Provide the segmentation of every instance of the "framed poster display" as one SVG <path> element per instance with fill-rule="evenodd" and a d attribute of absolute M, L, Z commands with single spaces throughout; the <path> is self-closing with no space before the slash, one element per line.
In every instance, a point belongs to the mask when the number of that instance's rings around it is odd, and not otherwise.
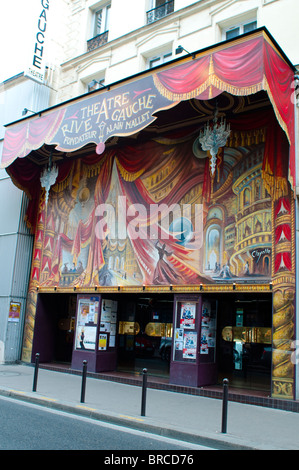
<path fill-rule="evenodd" d="M 101 295 L 93 295 L 83 294 L 77 296 L 76 319 L 76 328 L 74 346 L 72 357 L 71 367 L 78 370 L 82 370 L 82 361 L 86 359 L 89 372 L 99 372 L 111 370 L 115 370 L 117 361 L 116 338 L 117 312 L 118 303 L 110 299 L 103 299 Z"/>
<path fill-rule="evenodd" d="M 214 298 L 207 298 L 202 295 L 190 295 L 176 294 L 174 301 L 174 309 L 173 324 L 174 328 L 173 339 L 173 349 L 170 367 L 169 383 L 196 387 L 206 385 L 214 384 L 217 380 L 217 366 L 215 361 L 216 339 L 216 306 Z"/>

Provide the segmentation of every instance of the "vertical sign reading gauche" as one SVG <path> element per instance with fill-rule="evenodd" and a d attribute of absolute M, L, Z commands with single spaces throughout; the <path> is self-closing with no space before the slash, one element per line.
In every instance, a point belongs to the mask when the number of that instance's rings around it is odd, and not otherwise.
<path fill-rule="evenodd" d="M 45 67 L 45 45 L 47 30 L 48 16 L 49 10 L 50 0 L 39 0 L 39 11 L 36 20 L 35 26 L 33 52 L 31 58 L 31 62 L 29 67 L 25 74 L 38 81 L 44 83 Z"/>

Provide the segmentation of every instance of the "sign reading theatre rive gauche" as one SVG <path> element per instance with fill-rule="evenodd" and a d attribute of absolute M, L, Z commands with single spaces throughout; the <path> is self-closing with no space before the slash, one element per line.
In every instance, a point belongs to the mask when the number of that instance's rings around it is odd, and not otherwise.
<path fill-rule="evenodd" d="M 75 103 L 64 110 L 65 112 L 63 119 L 55 136 L 55 140 L 58 144 L 58 149 L 66 151 L 73 150 L 91 142 L 97 143 L 97 153 L 101 153 L 104 149 L 103 143 L 113 135 L 128 135 L 136 132 L 146 127 L 157 118 L 151 115 L 156 110 L 164 107 L 169 104 L 169 100 L 161 96 L 155 88 L 152 76 L 147 77 L 147 78 L 99 95 L 90 96 L 85 100 L 79 103 Z"/>

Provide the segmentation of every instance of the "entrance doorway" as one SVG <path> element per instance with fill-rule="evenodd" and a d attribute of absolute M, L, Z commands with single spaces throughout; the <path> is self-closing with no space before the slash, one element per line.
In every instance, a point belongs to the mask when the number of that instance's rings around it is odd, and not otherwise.
<path fill-rule="evenodd" d="M 218 372 L 218 384 L 222 383 L 223 378 L 228 378 L 231 387 L 248 389 L 270 391 L 271 387 L 272 331 L 272 294 L 233 294 L 204 294 L 203 299 L 212 301 L 217 313 L 216 361 Z M 117 371 L 140 374 L 145 367 L 150 375 L 168 379 L 169 375 L 173 332 L 173 308 L 174 298 L 172 294 L 157 294 L 145 293 L 141 294 L 103 295 L 103 300 L 107 298 L 117 301 L 118 306 L 116 335 L 117 363 Z M 33 344 L 32 357 L 38 352 L 41 362 L 50 362 L 71 363 L 74 349 L 74 335 L 77 298 L 76 294 L 54 294 L 39 294 Z"/>
<path fill-rule="evenodd" d="M 148 369 L 148 374 L 163 377 L 169 377 L 170 358 L 172 338 L 173 308 L 173 296 L 148 294 L 122 297 L 119 307 L 118 363 L 117 367 L 119 371 L 138 373 L 142 372 L 143 368 Z"/>
<path fill-rule="evenodd" d="M 38 294 L 36 319 L 35 324 L 32 357 L 39 353 L 41 362 L 49 362 L 70 363 L 72 356 L 74 336 L 74 330 L 76 310 L 76 304 L 77 296 L 74 294 L 47 294 Z"/>
<path fill-rule="evenodd" d="M 230 386 L 240 388 L 269 391 L 270 393 L 271 385 L 272 336 L 272 298 L 271 294 L 224 294 L 217 297 L 218 308 L 217 323 L 217 357 L 219 384 L 225 378 L 229 378 Z"/>

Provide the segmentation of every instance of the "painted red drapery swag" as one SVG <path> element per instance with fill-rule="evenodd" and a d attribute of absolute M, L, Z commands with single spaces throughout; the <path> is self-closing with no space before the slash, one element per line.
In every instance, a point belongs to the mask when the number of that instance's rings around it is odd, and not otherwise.
<path fill-rule="evenodd" d="M 170 99 L 179 101 L 192 98 L 202 99 L 212 99 L 224 91 L 233 95 L 244 96 L 266 90 L 273 107 L 277 120 L 287 136 L 290 145 L 289 166 L 289 179 L 293 188 L 295 181 L 295 142 L 293 93 L 294 89 L 294 72 L 279 54 L 270 42 L 261 36 L 248 40 L 244 40 L 237 44 L 216 51 L 195 61 L 158 73 L 155 77 L 155 84 L 159 91 Z"/>
<path fill-rule="evenodd" d="M 262 171 L 264 182 L 268 191 L 274 199 L 283 196 L 287 191 L 288 153 L 289 147 L 287 139 L 276 119 L 272 109 L 251 113 L 230 121 L 232 131 L 249 131 L 264 128 L 266 138 Z M 134 187 L 135 198 L 134 203 L 140 202 L 139 197 L 144 198 L 142 202 L 151 203 L 146 192 L 138 179 L 134 178 L 135 174 L 145 173 L 152 167 L 154 155 L 160 158 L 164 150 L 157 151 L 157 142 L 150 141 L 139 146 L 126 146 L 113 151 L 106 151 L 101 155 L 94 153 L 82 158 L 81 162 L 86 165 L 93 165 L 98 162 L 103 162 L 104 179 L 98 189 L 103 196 L 101 201 L 105 201 L 105 195 L 109 188 L 111 178 L 112 164 L 115 157 L 125 173 L 130 175 L 131 180 L 136 180 Z M 16 185 L 27 193 L 29 200 L 27 215 L 27 222 L 34 233 L 39 201 L 40 187 L 40 168 L 28 159 L 18 159 L 7 169 Z M 203 198 L 208 204 L 211 194 L 211 177 L 209 169 L 209 159 L 206 158 L 203 165 L 195 174 L 203 185 Z M 68 175 L 73 164 L 72 160 L 65 160 L 57 163 L 58 171 L 57 183 L 64 181 Z M 180 174 L 181 185 L 179 193 L 181 197 L 191 176 L 189 171 L 195 171 L 186 164 L 186 160 L 182 160 L 182 166 Z M 177 190 L 171 192 L 165 203 L 169 204 L 173 203 L 173 198 Z M 185 132 L 190 132 L 194 139 L 198 133 L 197 129 L 190 129 Z M 176 132 L 170 136 L 169 142 L 176 140 Z M 148 151 L 151 158 L 143 158 Z M 181 139 L 183 131 L 178 131 Z M 167 154 L 166 146 L 162 146 Z"/>
<path fill-rule="evenodd" d="M 143 89 L 146 82 L 147 87 L 151 79 L 152 91 L 161 97 L 162 102 L 157 101 L 151 110 L 151 114 L 184 100 L 195 98 L 200 100 L 213 98 L 225 91 L 233 95 L 250 95 L 266 89 L 273 107 L 275 115 L 269 114 L 271 121 L 267 122 L 267 146 L 263 169 L 263 176 L 273 194 L 286 184 L 286 174 L 293 189 L 295 182 L 294 106 L 292 96 L 294 89 L 293 81 L 294 73 L 291 67 L 281 55 L 266 31 L 263 29 L 253 34 L 228 43 L 224 43 L 197 55 L 196 59 L 187 61 L 134 82 L 134 90 Z M 36 210 L 37 202 L 34 197 L 40 189 L 38 181 L 40 169 L 24 158 L 33 150 L 40 148 L 44 143 L 59 146 L 58 137 L 65 122 L 68 108 L 64 106 L 48 112 L 43 116 L 30 118 L 7 128 L 4 141 L 2 160 L 2 167 L 6 167 L 16 183 L 27 191 L 31 199 L 28 216 L 32 224 L 32 217 Z M 255 115 L 252 120 L 240 120 L 230 123 L 236 128 L 243 126 L 258 127 Z M 80 98 L 73 104 L 71 111 L 87 106 L 92 98 Z M 119 93 L 126 90 L 126 85 L 115 89 Z M 278 130 L 278 124 L 284 131 L 286 140 Z M 64 169 L 60 168 L 59 178 L 63 178 Z M 127 136 L 137 131 L 128 130 Z M 108 99 L 113 90 L 105 95 Z M 264 118 L 263 112 L 259 117 Z M 113 135 L 118 135 L 117 130 Z M 98 97 L 102 96 L 100 91 Z"/>

